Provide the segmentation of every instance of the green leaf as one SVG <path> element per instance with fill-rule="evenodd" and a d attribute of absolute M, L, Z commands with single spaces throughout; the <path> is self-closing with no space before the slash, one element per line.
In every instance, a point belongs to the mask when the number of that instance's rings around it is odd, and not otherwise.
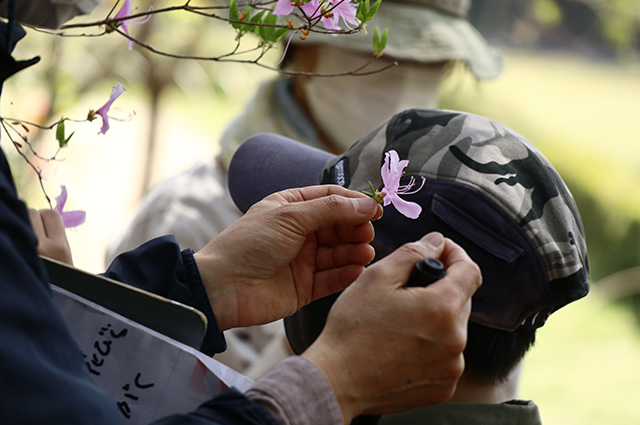
<path fill-rule="evenodd" d="M 368 15 L 370 9 L 370 5 L 369 0 L 362 0 L 359 4 L 357 8 L 356 14 L 356 18 L 363 23 L 367 22 L 366 18 Z"/>
<path fill-rule="evenodd" d="M 373 38 L 373 42 L 374 56 L 378 57 L 382 56 L 384 48 L 386 47 L 388 36 L 388 28 L 385 28 L 381 37 L 377 26 L 374 31 Z"/>
<path fill-rule="evenodd" d="M 382 0 L 377 0 L 369 10 L 366 16 L 366 18 L 365 22 L 367 22 L 371 21 L 377 12 Z"/>
<path fill-rule="evenodd" d="M 65 141 L 65 125 L 64 118 L 61 118 L 61 119 L 57 126 L 56 131 L 56 140 L 58 141 L 60 148 L 64 147 L 67 141 Z"/>
<path fill-rule="evenodd" d="M 269 43 L 275 43 L 281 40 L 290 30 L 287 28 L 282 28 L 266 26 L 258 26 L 259 30 L 258 33 L 264 42 Z M 267 13 L 263 20 L 263 23 L 269 25 L 273 25 L 277 24 L 277 16 L 272 14 L 272 10 L 267 12 Z"/>
<path fill-rule="evenodd" d="M 237 30 L 238 38 L 249 32 L 257 32 L 255 25 L 246 24 L 241 22 L 231 22 L 232 27 Z M 264 12 L 257 13 L 253 18 L 247 19 L 251 14 L 252 9 L 250 5 L 247 5 L 242 13 L 245 17 L 242 22 L 259 23 Z M 229 16 L 230 20 L 235 21 L 241 21 L 241 14 L 237 6 L 236 0 L 230 0 L 229 12 Z"/>
<path fill-rule="evenodd" d="M 59 147 L 62 148 L 66 146 L 69 142 L 71 138 L 75 133 L 76 132 L 70 133 L 69 137 L 65 138 L 65 118 L 61 116 L 61 119 L 57 125 L 56 130 L 56 139 L 59 143 Z"/>
<path fill-rule="evenodd" d="M 380 39 L 378 27 L 376 26 L 374 30 L 373 37 L 373 47 L 376 52 L 380 50 L 379 46 L 380 44 Z"/>
<path fill-rule="evenodd" d="M 272 37 L 271 41 L 275 43 L 281 41 L 284 36 L 290 32 L 290 29 L 286 28 L 277 28 Z"/>
<path fill-rule="evenodd" d="M 238 21 L 239 19 L 239 13 L 236 0 L 230 0 L 229 7 L 229 19 L 232 21 Z M 243 24 L 239 24 L 235 22 L 231 22 L 232 27 L 237 30 L 238 30 L 242 29 L 239 27 Z"/>

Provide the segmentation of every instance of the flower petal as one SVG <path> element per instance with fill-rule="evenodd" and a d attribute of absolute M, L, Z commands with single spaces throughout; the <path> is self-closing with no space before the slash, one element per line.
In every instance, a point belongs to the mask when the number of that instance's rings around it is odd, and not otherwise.
<path fill-rule="evenodd" d="M 100 108 L 94 113 L 102 118 L 103 124 L 100 133 L 104 135 L 110 128 L 109 124 L 109 120 L 108 113 L 110 108 L 115 100 L 126 91 L 123 86 L 122 82 L 118 82 L 116 86 L 112 88 L 111 94 L 109 100 Z"/>
<path fill-rule="evenodd" d="M 273 15 L 281 16 L 285 16 L 291 14 L 293 10 L 293 5 L 291 4 L 291 0 L 278 0 L 275 7 L 273 11 Z"/>
<path fill-rule="evenodd" d="M 398 189 L 399 185 L 404 169 L 408 164 L 407 160 L 400 161 L 396 150 L 392 150 L 385 153 L 385 160 L 381 171 L 381 175 L 385 189 L 387 189 L 388 193 L 396 193 Z"/>
<path fill-rule="evenodd" d="M 114 19 L 117 19 L 126 17 L 130 15 L 132 10 L 132 0 L 124 0 L 122 7 L 119 10 L 114 17 Z"/>
<path fill-rule="evenodd" d="M 62 217 L 65 228 L 69 228 L 76 227 L 84 223 L 86 218 L 86 212 L 81 210 L 75 210 L 77 211 L 61 212 Z"/>
<path fill-rule="evenodd" d="M 65 204 L 66 204 L 68 193 L 67 195 L 67 190 L 65 185 L 61 185 L 61 193 L 60 195 L 56 197 L 56 205 L 54 209 L 60 213 L 62 214 L 63 209 Z"/>
<path fill-rule="evenodd" d="M 357 5 L 350 0 L 337 0 L 337 5 L 333 8 L 333 12 L 335 17 L 335 23 L 338 24 L 338 19 L 340 16 L 348 29 L 352 29 L 350 25 L 357 26 L 358 22 L 356 16 L 357 9 Z"/>
<path fill-rule="evenodd" d="M 414 202 L 407 201 L 402 199 L 398 196 L 392 196 L 390 201 L 392 202 L 394 207 L 402 214 L 407 217 L 413 219 L 417 219 L 421 213 L 422 209 L 420 205 Z"/>

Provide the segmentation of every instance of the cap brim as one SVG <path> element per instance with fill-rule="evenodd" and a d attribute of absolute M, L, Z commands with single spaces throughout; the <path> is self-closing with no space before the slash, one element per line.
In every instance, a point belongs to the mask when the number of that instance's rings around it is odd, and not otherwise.
<path fill-rule="evenodd" d="M 251 206 L 270 194 L 287 189 L 315 185 L 320 183 L 323 168 L 328 161 L 335 157 L 331 154 L 279 135 L 273 134 L 258 134 L 250 138 L 240 146 L 234 155 L 229 166 L 228 181 L 229 188 L 232 199 L 241 211 L 246 212 Z"/>

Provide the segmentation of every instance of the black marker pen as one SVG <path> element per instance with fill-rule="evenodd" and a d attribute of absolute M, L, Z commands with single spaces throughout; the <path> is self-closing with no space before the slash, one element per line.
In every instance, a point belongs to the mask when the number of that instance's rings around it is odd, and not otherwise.
<path fill-rule="evenodd" d="M 424 287 L 429 285 L 440 279 L 444 278 L 446 274 L 443 264 L 438 260 L 434 258 L 426 258 L 416 264 L 412 273 L 407 283 L 407 287 Z"/>

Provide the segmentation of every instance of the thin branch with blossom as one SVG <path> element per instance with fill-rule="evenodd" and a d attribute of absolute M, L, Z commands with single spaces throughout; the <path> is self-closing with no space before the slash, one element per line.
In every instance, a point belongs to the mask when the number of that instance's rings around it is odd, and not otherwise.
<path fill-rule="evenodd" d="M 308 3 L 300 2 L 291 5 L 291 12 L 285 22 L 279 23 L 275 21 L 273 6 L 281 1 L 287 2 L 291 0 L 279 0 L 253 1 L 238 3 L 233 0 L 228 5 L 210 6 L 193 6 L 189 0 L 182 4 L 132 13 L 130 1 L 125 1 L 121 9 L 113 15 L 119 0 L 104 19 L 63 25 L 59 31 L 51 33 L 64 37 L 77 35 L 67 31 L 84 28 L 103 28 L 99 33 L 83 35 L 90 36 L 100 36 L 115 32 L 126 38 L 129 43 L 134 43 L 138 46 L 154 54 L 168 58 L 200 61 L 229 62 L 256 65 L 269 70 L 289 75 L 310 75 L 306 73 L 282 69 L 277 66 L 261 63 L 267 51 L 275 46 L 275 41 L 265 38 L 265 33 L 271 33 L 267 29 L 278 32 L 278 42 L 286 32 L 293 34 L 300 32 L 304 40 L 311 33 L 338 35 L 344 36 L 363 31 L 367 23 L 374 15 L 359 14 L 359 20 L 355 22 L 355 8 L 347 17 L 341 9 L 347 4 L 353 5 L 350 0 L 325 1 L 313 0 Z M 227 23 L 236 29 L 239 38 L 250 32 L 261 38 L 255 47 L 241 51 L 239 41 L 230 52 L 215 56 L 199 55 L 189 55 L 171 52 L 143 41 L 130 34 L 126 23 L 158 15 L 179 12 L 184 12 L 205 18 L 219 20 Z M 311 74 L 315 76 L 348 76 L 367 75 L 383 71 L 391 67 L 389 65 L 362 73 L 357 70 L 349 70 L 342 73 L 322 74 Z M 348 28 L 342 29 L 337 26 L 337 21 L 341 16 Z M 255 58 L 244 58 L 240 56 L 256 52 Z M 119 16 L 123 10 L 127 12 L 124 16 Z M 358 9 L 364 0 L 359 0 Z M 260 15 L 260 19 L 255 19 L 256 15 Z M 356 22 L 357 26 L 349 27 Z M 361 67 L 367 67 L 369 62 Z M 298 21 L 296 26 L 294 19 Z"/>

